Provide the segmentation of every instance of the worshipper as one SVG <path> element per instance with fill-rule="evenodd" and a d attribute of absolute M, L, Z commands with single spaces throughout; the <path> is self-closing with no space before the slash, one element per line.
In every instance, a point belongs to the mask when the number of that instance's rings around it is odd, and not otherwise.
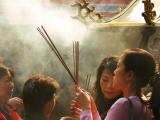
<path fill-rule="evenodd" d="M 107 114 L 104 120 L 150 120 L 153 118 L 146 118 L 146 111 L 145 111 L 143 102 L 141 98 L 141 89 L 148 84 L 150 79 L 154 76 L 156 66 L 155 61 L 153 57 L 150 53 L 145 50 L 137 48 L 133 49 L 128 49 L 123 52 L 120 56 L 119 58 L 117 67 L 113 74 L 115 74 L 113 82 L 113 87 L 117 89 L 118 90 L 122 91 L 123 95 L 123 97 L 119 99 L 112 105 Z M 78 93 L 76 98 L 77 104 L 77 105 L 82 111 L 80 115 L 80 119 L 83 120 L 93 120 L 94 116 L 92 115 L 93 111 L 92 109 L 96 110 L 94 102 L 90 95 L 86 92 L 81 89 L 81 88 L 77 87 L 77 89 Z M 96 120 L 100 120 L 102 118 L 98 117 L 97 116 Z"/>
<path fill-rule="evenodd" d="M 101 117 L 101 119 L 104 119 L 108 111 L 114 102 L 121 97 L 122 97 L 122 92 L 113 88 L 112 83 L 113 85 L 113 79 L 114 73 L 113 73 L 117 66 L 118 57 L 107 57 L 103 59 L 98 67 L 97 72 L 95 84 L 94 89 L 94 98 L 96 105 L 98 111 Z M 72 115 L 74 118 L 78 118 L 80 115 L 81 110 L 79 109 L 75 106 L 76 102 L 76 101 L 73 100 L 71 106 L 71 111 Z M 92 114 L 94 115 L 94 118 L 96 118 L 96 114 Z"/>
<path fill-rule="evenodd" d="M 112 83 L 113 85 L 114 70 L 116 69 L 117 65 L 118 58 L 116 57 L 107 57 L 103 59 L 97 70 L 97 73 L 95 85 L 94 89 L 95 91 L 94 99 L 97 107 L 97 109 L 102 119 L 105 117 L 108 111 L 114 102 L 121 97 L 122 97 L 122 92 L 114 88 L 113 87 Z"/>
<path fill-rule="evenodd" d="M 55 98 L 57 90 L 58 87 L 59 89 L 59 85 L 57 81 L 52 78 L 48 76 L 38 74 L 36 75 L 35 75 L 30 78 L 25 82 L 22 94 L 22 97 L 24 106 L 25 118 L 24 120 L 49 120 L 50 118 L 55 105 Z"/>
<path fill-rule="evenodd" d="M 0 64 L 0 120 L 22 120 L 18 113 L 8 106 L 8 104 L 7 104 L 9 99 L 10 99 L 13 93 L 14 85 L 13 81 L 14 77 L 14 75 L 13 71 L 9 68 L 2 64 Z"/>

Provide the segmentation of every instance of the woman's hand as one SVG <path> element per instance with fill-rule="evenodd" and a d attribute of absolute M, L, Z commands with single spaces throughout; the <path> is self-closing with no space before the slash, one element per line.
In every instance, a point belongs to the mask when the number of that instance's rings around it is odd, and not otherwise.
<path fill-rule="evenodd" d="M 75 119 L 80 119 L 80 114 L 82 110 L 81 109 L 77 107 L 77 101 L 73 100 L 72 100 L 70 109 L 72 117 L 77 118 Z"/>
<path fill-rule="evenodd" d="M 7 105 L 13 109 L 14 110 L 19 111 L 23 109 L 24 108 L 23 104 L 23 100 L 17 97 L 12 97 L 14 98 L 9 99 L 7 103 Z"/>
<path fill-rule="evenodd" d="M 90 96 L 87 92 L 83 90 L 79 87 L 77 87 L 76 89 L 77 93 L 76 91 L 76 96 L 75 101 L 78 103 L 76 103 L 78 108 L 79 108 L 83 110 L 87 110 L 91 109 L 91 100 Z"/>

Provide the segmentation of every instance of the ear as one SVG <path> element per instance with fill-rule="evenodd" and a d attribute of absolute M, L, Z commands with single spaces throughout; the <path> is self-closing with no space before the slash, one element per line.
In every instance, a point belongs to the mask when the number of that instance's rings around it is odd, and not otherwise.
<path fill-rule="evenodd" d="M 49 101 L 48 101 L 44 107 L 43 112 L 46 117 L 49 118 L 54 108 L 55 104 L 55 98 L 53 98 Z"/>
<path fill-rule="evenodd" d="M 133 80 L 134 76 L 134 72 L 131 70 L 127 72 L 127 81 Z"/>

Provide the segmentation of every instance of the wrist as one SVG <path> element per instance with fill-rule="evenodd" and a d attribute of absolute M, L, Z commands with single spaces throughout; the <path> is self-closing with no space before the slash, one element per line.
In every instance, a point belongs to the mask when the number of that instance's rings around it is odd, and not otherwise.
<path fill-rule="evenodd" d="M 91 110 L 91 105 L 86 105 L 88 106 L 83 106 L 82 110 Z"/>

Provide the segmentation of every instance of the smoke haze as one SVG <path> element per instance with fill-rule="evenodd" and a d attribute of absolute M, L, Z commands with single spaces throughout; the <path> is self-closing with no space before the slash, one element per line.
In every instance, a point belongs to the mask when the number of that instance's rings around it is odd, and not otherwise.
<path fill-rule="evenodd" d="M 73 9 L 69 7 L 65 6 L 61 7 L 60 5 L 56 4 L 49 4 L 49 1 L 44 2 L 37 0 L 14 0 L 14 2 L 9 0 L 0 0 L 1 3 L 0 8 L 1 12 L 0 21 L 0 61 L 2 61 L 14 70 L 16 75 L 16 79 L 18 92 L 17 95 L 19 95 L 25 81 L 32 75 L 38 73 L 43 73 L 49 75 L 58 80 L 58 81 L 63 89 L 61 91 L 61 97 L 66 99 L 61 100 L 59 107 L 65 107 L 64 109 L 60 108 L 55 111 L 57 120 L 61 116 L 69 114 L 69 107 L 70 101 L 74 96 L 72 91 L 70 87 L 73 83 L 70 77 L 57 58 L 50 49 L 36 29 L 39 25 L 44 25 L 64 59 L 71 70 L 73 71 L 72 46 L 72 41 L 76 40 L 80 41 L 80 81 L 82 86 L 84 86 L 83 84 L 87 74 L 92 74 L 90 86 L 93 87 L 94 81 L 95 81 L 96 69 L 101 61 L 104 57 L 109 56 L 118 55 L 123 50 L 127 48 L 138 47 L 142 38 L 141 31 L 144 27 L 107 27 L 103 30 L 95 29 L 91 29 L 86 26 L 78 21 L 71 18 L 74 14 Z M 68 96 L 66 96 L 66 91 L 67 93 Z"/>

